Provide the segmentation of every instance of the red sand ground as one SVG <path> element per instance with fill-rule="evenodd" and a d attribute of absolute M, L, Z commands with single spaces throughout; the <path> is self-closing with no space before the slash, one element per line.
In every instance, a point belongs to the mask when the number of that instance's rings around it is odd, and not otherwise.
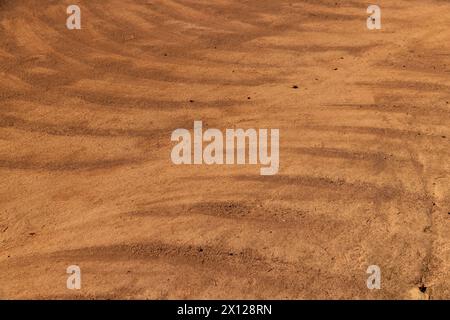
<path fill-rule="evenodd" d="M 0 298 L 151 298 L 243 298 L 450 299 L 450 142 L 450 3 L 446 1 L 376 1 L 382 10 L 382 30 L 367 30 L 365 1 L 321 0 L 292 1 L 168 0 L 79 0 L 75 1 L 1 0 L 0 13 Z M 280 128 L 280 172 L 275 176 L 259 176 L 259 166 L 174 166 L 170 160 L 172 130 L 192 127 L 195 119 L 213 128 Z M 75 2 L 82 8 L 82 30 L 66 30 L 66 7 Z M 82 268 L 82 290 L 66 289 L 66 267 L 75 264 Z M 366 268 L 374 263 L 382 269 L 382 290 L 368 290 Z"/>

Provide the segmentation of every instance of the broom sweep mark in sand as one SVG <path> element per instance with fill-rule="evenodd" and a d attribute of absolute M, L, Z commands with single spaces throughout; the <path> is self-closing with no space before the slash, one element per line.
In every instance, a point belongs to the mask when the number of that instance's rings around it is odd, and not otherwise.
<path fill-rule="evenodd" d="M 210 165 L 215 164 L 237 164 L 241 165 L 246 164 L 246 141 L 248 141 L 248 164 L 258 164 L 258 160 L 261 165 L 269 166 L 260 169 L 260 175 L 273 175 L 277 174 L 279 167 L 279 129 L 270 129 L 271 143 L 269 156 L 268 135 L 268 129 L 259 129 L 258 135 L 256 129 L 226 129 L 225 134 L 225 140 L 222 132 L 218 129 L 208 129 L 203 132 L 202 121 L 194 121 L 194 130 L 193 145 L 194 153 L 192 162 L 192 139 L 191 132 L 186 129 L 177 129 L 172 132 L 171 141 L 178 141 L 178 144 L 173 147 L 171 154 L 171 159 L 174 164 L 206 164 Z M 203 148 L 203 142 L 210 142 Z M 225 146 L 225 158 L 224 155 L 224 144 Z"/>

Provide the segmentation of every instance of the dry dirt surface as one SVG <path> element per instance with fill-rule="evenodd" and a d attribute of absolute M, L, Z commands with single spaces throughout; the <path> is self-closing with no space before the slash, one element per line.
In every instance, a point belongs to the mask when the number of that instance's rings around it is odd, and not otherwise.
<path fill-rule="evenodd" d="M 107 0 L 0 0 L 0 298 L 65 299 L 199 299 L 216 298 L 249 299 L 450 299 L 450 1 L 376 0 L 382 11 L 382 30 L 367 30 L 367 2 L 335 0 Z M 174 144 L 169 137 L 176 128 L 192 129 L 195 119 L 212 128 L 278 128 L 280 132 L 280 170 L 276 176 L 261 176 L 256 165 L 174 165 L 169 157 Z M 66 29 L 66 7 L 71 4 L 80 5 L 82 30 Z M 69 290 L 66 286 L 68 265 L 81 266 L 82 290 Z M 381 290 L 369 290 L 366 285 L 368 265 L 378 265 L 382 271 Z"/>

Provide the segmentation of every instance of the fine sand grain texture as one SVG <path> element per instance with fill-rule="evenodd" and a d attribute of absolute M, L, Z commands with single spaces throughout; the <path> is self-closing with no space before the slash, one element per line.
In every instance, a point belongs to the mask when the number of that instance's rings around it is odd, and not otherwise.
<path fill-rule="evenodd" d="M 296 299 L 450 299 L 450 1 L 381 0 L 382 30 L 367 30 L 367 1 L 288 0 L 0 0 L 0 299 L 26 298 L 169 299 L 177 298 Z M 260 165 L 173 165 L 170 158 L 172 131 L 180 127 L 192 130 L 194 120 L 202 120 L 205 128 L 278 128 L 280 132 L 280 170 L 276 176 L 260 176 Z M 81 7 L 82 30 L 66 29 L 66 7 L 72 3 Z M 67 290 L 67 266 L 81 266 L 82 290 Z M 375 264 L 382 269 L 381 290 L 368 290 L 366 269 Z"/>

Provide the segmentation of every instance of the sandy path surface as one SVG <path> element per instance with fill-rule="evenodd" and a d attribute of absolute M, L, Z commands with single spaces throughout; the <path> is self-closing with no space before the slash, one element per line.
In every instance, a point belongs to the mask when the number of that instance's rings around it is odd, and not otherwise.
<path fill-rule="evenodd" d="M 255 298 L 450 299 L 450 18 L 449 1 L 376 1 L 382 10 L 382 30 L 366 29 L 366 1 L 317 0 L 293 1 L 167 0 L 80 0 L 74 1 L 0 0 L 0 298 L 151 298 Z M 273 176 L 259 176 L 259 166 L 177 166 L 171 163 L 171 132 L 178 128 L 192 129 L 194 120 L 202 120 L 210 128 L 280 128 L 280 172 Z M 82 31 L 66 29 L 66 7 L 75 2 L 82 8 Z M 66 289 L 66 267 L 78 264 L 82 271 L 82 290 Z M 382 290 L 367 290 L 367 266 L 378 265 L 382 271 Z"/>

